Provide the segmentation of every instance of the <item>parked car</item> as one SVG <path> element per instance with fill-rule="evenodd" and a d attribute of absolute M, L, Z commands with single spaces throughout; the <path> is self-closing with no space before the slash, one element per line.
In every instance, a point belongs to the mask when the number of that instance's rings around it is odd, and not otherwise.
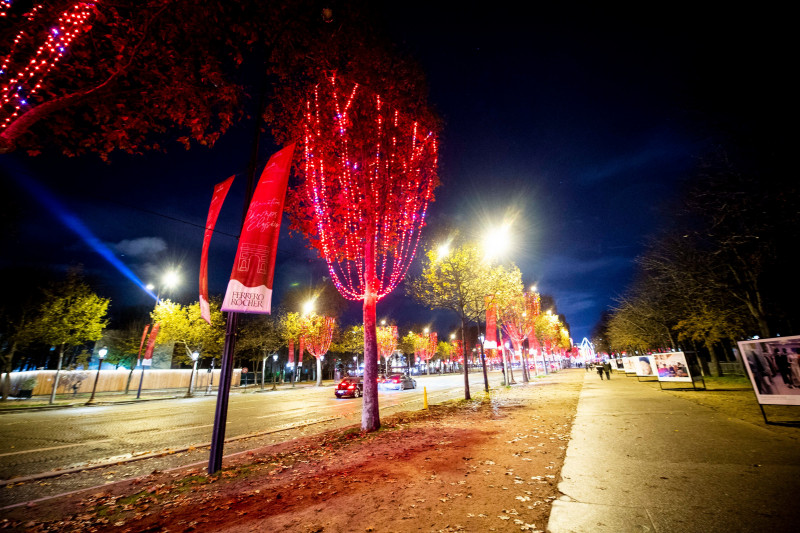
<path fill-rule="evenodd" d="M 388 389 L 403 390 L 407 388 L 416 388 L 416 381 L 407 374 L 403 373 L 394 373 L 387 376 L 380 384 L 381 388 Z"/>
<path fill-rule="evenodd" d="M 349 397 L 353 397 L 357 398 L 363 395 L 363 377 L 345 377 L 337 386 L 335 390 L 335 396 L 338 398 Z"/>

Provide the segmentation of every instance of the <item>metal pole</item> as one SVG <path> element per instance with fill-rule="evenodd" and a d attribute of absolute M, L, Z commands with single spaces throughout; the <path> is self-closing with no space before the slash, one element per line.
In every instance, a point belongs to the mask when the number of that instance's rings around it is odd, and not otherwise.
<path fill-rule="evenodd" d="M 233 358 L 235 346 L 235 334 L 237 319 L 237 313 L 229 312 L 227 317 L 225 339 L 221 365 L 221 374 L 215 413 L 215 419 L 213 428 L 208 469 L 208 474 L 214 474 L 222 469 L 222 460 L 228 408 L 228 403 L 233 370 Z"/>

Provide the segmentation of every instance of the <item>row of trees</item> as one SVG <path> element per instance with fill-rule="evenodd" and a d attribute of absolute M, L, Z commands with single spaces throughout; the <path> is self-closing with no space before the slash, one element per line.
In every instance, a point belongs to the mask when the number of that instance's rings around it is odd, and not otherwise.
<path fill-rule="evenodd" d="M 498 324 L 503 325 L 512 338 L 515 350 L 526 360 L 527 354 L 522 348 L 523 338 L 553 349 L 570 349 L 568 328 L 562 320 L 554 314 L 554 301 L 550 296 L 542 298 L 550 309 L 544 314 L 540 313 L 539 295 L 533 288 L 527 296 L 522 280 L 522 273 L 516 265 L 495 264 L 479 244 L 456 237 L 449 238 L 450 244 L 430 249 L 426 254 L 421 275 L 411 280 L 407 286 L 409 294 L 419 302 L 433 309 L 443 309 L 451 311 L 457 315 L 461 325 L 460 329 L 462 346 L 474 345 L 478 338 L 467 338 L 468 325 L 475 324 L 479 336 L 488 311 L 498 310 Z M 465 398 L 470 398 L 467 364 L 465 366 Z M 527 364 L 523 364 L 523 380 L 528 381 Z"/>
<path fill-rule="evenodd" d="M 88 360 L 88 353 L 83 349 L 87 343 L 99 340 L 107 324 L 107 312 L 110 301 L 95 294 L 81 277 L 79 271 L 71 271 L 65 280 L 50 284 L 40 291 L 33 291 L 27 286 L 16 298 L 6 299 L 0 307 L 0 367 L 5 374 L 2 383 L 2 399 L 6 400 L 10 391 L 10 374 L 16 357 L 30 347 L 38 347 L 46 353 L 46 364 L 54 365 L 57 370 L 53 392 L 58 383 L 59 373 L 65 364 L 71 366 Z"/>
<path fill-rule="evenodd" d="M 617 300 L 616 306 L 603 317 L 595 332 L 596 346 L 603 350 L 664 350 L 684 345 L 708 356 L 711 374 L 721 374 L 720 360 L 730 359 L 735 341 L 755 336 L 766 337 L 796 333 L 800 318 L 796 303 L 799 290 L 793 281 L 794 247 L 793 238 L 800 229 L 799 193 L 797 185 L 721 158 L 717 163 L 707 166 L 686 191 L 681 208 L 673 213 L 672 224 L 653 240 L 637 262 L 638 269 L 635 281 Z"/>

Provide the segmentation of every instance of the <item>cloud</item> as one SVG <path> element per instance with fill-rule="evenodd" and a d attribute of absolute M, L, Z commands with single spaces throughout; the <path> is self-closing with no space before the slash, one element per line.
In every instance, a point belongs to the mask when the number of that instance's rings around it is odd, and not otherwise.
<path fill-rule="evenodd" d="M 572 279 L 578 276 L 583 276 L 599 272 L 604 272 L 604 277 L 619 269 L 630 267 L 631 262 L 631 258 L 622 256 L 611 256 L 583 259 L 561 255 L 556 255 L 544 263 L 542 270 L 542 277 L 551 280 L 557 280 Z"/>
<path fill-rule="evenodd" d="M 154 255 L 162 252 L 167 249 L 167 244 L 161 237 L 142 237 L 135 239 L 126 239 L 112 245 L 116 251 L 123 255 L 130 256 L 136 258 L 149 258 Z"/>

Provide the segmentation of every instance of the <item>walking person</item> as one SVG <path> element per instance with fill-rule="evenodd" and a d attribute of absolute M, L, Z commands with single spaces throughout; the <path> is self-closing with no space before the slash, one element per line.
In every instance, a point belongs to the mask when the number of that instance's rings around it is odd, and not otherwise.
<path fill-rule="evenodd" d="M 602 381 L 603 378 L 603 373 L 604 369 L 602 364 L 597 364 L 596 368 L 597 368 L 598 375 L 599 375 Z"/>
<path fill-rule="evenodd" d="M 602 366 L 606 376 L 606 379 L 610 380 L 611 366 L 610 362 L 606 361 L 607 362 L 604 362 Z"/>

